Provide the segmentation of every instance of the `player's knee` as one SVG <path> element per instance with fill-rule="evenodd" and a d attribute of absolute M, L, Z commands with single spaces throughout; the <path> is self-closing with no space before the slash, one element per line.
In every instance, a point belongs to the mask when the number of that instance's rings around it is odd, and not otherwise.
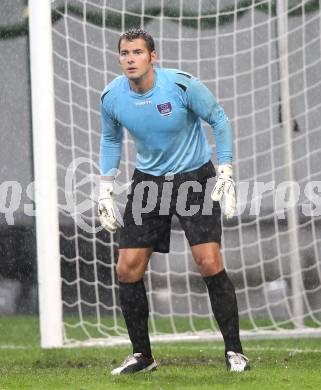
<path fill-rule="evenodd" d="M 120 282 L 127 283 L 135 282 L 141 279 L 142 277 L 140 268 L 135 261 L 134 261 L 130 259 L 122 259 L 122 261 L 119 261 L 116 267 L 116 271 L 118 279 Z"/>
<path fill-rule="evenodd" d="M 221 260 L 220 257 L 218 257 L 207 255 L 199 254 L 201 255 L 194 256 L 195 261 L 201 274 L 204 275 L 213 275 L 219 272 L 223 269 L 223 265 Z"/>
<path fill-rule="evenodd" d="M 203 267 L 209 264 L 214 262 L 214 261 L 213 257 L 200 254 L 201 255 L 194 256 L 194 259 L 198 267 Z"/>
<path fill-rule="evenodd" d="M 122 282 L 127 283 L 125 282 L 130 282 L 131 273 L 130 271 L 130 267 L 128 267 L 128 265 L 122 263 L 120 264 L 118 263 L 116 267 L 116 271 L 117 275 L 119 281 Z"/>

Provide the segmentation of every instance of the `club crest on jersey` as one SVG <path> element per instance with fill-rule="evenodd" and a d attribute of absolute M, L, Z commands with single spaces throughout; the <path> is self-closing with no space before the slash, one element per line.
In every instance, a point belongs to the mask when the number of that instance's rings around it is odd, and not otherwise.
<path fill-rule="evenodd" d="M 165 102 L 167 103 L 158 104 L 157 107 L 158 110 L 161 115 L 164 116 L 170 115 L 172 111 L 172 106 L 170 102 Z"/>

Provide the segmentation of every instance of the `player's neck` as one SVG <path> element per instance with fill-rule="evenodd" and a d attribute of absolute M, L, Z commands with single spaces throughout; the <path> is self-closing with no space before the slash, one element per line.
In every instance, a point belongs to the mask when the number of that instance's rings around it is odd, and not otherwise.
<path fill-rule="evenodd" d="M 137 92 L 135 93 L 143 94 L 152 89 L 154 85 L 155 79 L 154 70 L 152 67 L 148 72 L 138 79 L 134 80 L 129 80 L 130 87 L 132 91 Z"/>

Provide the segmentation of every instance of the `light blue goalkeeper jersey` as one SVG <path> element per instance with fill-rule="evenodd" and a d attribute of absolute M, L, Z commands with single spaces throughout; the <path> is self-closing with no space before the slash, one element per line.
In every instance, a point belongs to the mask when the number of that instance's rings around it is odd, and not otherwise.
<path fill-rule="evenodd" d="M 154 88 L 143 94 L 138 94 L 131 90 L 126 76 L 119 76 L 106 86 L 101 97 L 101 110 L 102 132 L 100 151 L 100 165 L 101 175 L 110 175 L 113 168 L 118 168 L 120 162 L 123 137 L 123 128 L 127 128 L 135 143 L 137 155 L 136 167 L 141 171 L 155 176 L 193 171 L 206 163 L 211 159 L 212 151 L 210 147 L 202 124 L 201 119 L 209 123 L 213 129 L 216 144 L 217 156 L 219 164 L 232 162 L 232 131 L 226 114 L 207 87 L 198 79 L 186 73 L 173 69 L 154 68 L 155 76 Z"/>

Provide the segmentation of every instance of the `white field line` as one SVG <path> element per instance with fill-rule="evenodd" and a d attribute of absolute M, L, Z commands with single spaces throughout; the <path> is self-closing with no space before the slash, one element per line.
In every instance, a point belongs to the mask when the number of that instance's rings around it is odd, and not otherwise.
<path fill-rule="evenodd" d="M 293 355 L 297 353 L 301 354 L 302 353 L 321 353 L 321 349 L 315 349 L 307 348 L 303 349 L 293 348 L 286 348 L 264 347 L 249 347 L 247 346 L 244 348 L 246 352 L 247 351 L 260 352 L 260 351 L 265 352 L 287 352 L 293 354 Z M 210 345 L 205 348 L 201 348 L 196 346 L 192 346 L 190 343 L 189 347 L 190 349 L 202 351 L 210 349 L 211 350 L 224 350 L 224 347 L 219 347 L 214 345 Z"/>
<path fill-rule="evenodd" d="M 258 347 L 245 347 L 246 351 L 260 352 L 287 352 L 294 355 L 296 354 L 309 353 L 321 353 L 321 349 L 315 349 L 307 348 L 303 349 L 293 348 L 284 348 L 266 347 L 262 347 L 256 346 Z M 194 345 L 191 343 L 189 343 L 189 349 L 196 350 L 202 352 L 205 350 L 219 350 L 223 352 L 224 348 L 219 346 L 213 345 L 208 345 L 206 348 Z M 34 348 L 34 346 L 28 345 L 22 346 L 24 345 L 0 345 L 0 350 L 7 350 L 5 349 L 13 350 L 17 349 L 18 350 L 29 349 Z"/>

